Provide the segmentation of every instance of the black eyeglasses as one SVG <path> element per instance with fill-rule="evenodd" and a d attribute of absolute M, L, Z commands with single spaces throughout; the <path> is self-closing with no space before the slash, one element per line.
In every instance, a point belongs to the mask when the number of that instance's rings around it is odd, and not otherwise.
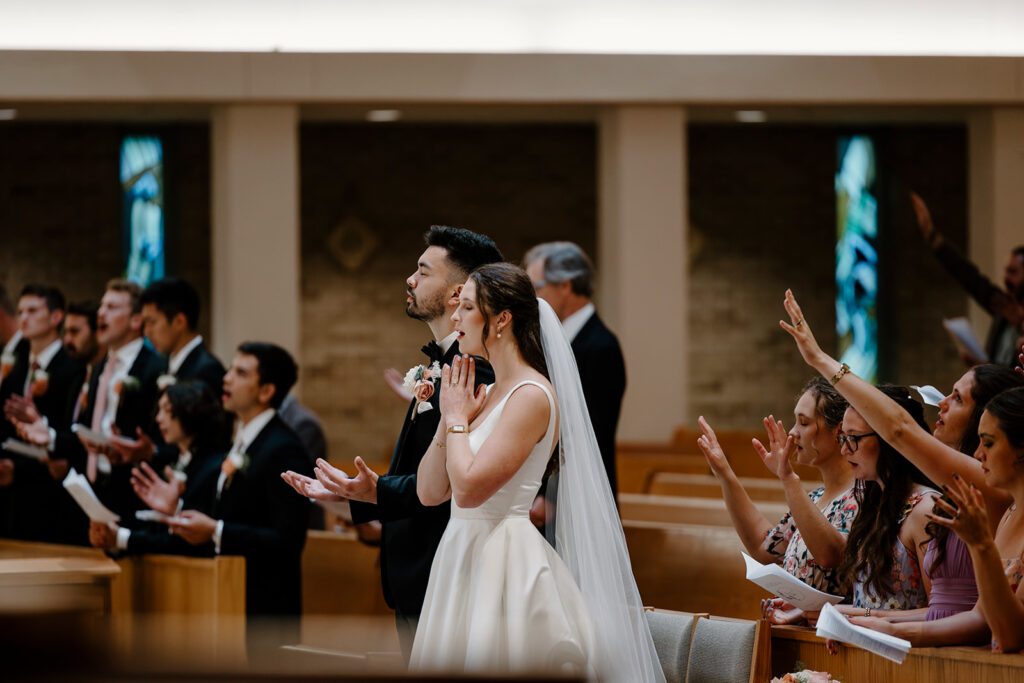
<path fill-rule="evenodd" d="M 858 450 L 860 440 L 870 436 L 879 436 L 874 432 L 857 435 L 840 435 L 835 438 L 841 449 L 845 446 L 849 449 L 851 453 Z"/>

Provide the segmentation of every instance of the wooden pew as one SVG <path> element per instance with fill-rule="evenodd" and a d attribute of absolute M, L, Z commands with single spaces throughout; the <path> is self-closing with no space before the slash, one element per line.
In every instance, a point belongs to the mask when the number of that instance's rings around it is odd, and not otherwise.
<path fill-rule="evenodd" d="M 121 571 L 116 563 L 99 550 L 74 546 L 7 540 L 0 540 L 0 613 L 79 612 L 109 615 L 114 608 L 114 584 L 120 580 Z"/>
<path fill-rule="evenodd" d="M 729 617 L 748 619 L 760 619 L 760 600 L 771 595 L 745 579 L 745 565 L 740 554 L 744 547 L 732 527 L 691 524 L 674 524 L 624 520 L 623 525 L 637 585 L 644 603 L 666 609 L 688 612 L 707 612 Z"/>
<path fill-rule="evenodd" d="M 669 445 L 618 443 L 617 447 L 616 462 L 619 492 L 646 493 L 651 479 L 657 472 L 675 472 L 710 475 L 710 470 L 703 456 L 692 452 L 685 453 Z"/>
<path fill-rule="evenodd" d="M 308 532 L 302 560 L 303 615 L 351 615 L 392 614 L 383 599 L 379 563 L 379 548 L 368 546 L 358 541 L 354 532 L 316 531 L 312 530 Z"/>
<path fill-rule="evenodd" d="M 961 683 L 965 681 L 983 681 L 987 683 L 1018 683 L 1024 679 L 1024 654 L 995 654 L 986 648 L 968 647 L 912 648 L 901 665 L 855 647 L 840 644 L 838 654 L 832 655 L 827 652 L 825 641 L 815 636 L 813 629 L 787 626 L 772 626 L 772 675 L 779 676 L 803 668 L 829 672 L 835 680 L 881 682 L 926 681 L 930 683 Z"/>
<path fill-rule="evenodd" d="M 724 501 L 719 498 L 670 496 L 620 493 L 619 504 L 621 519 L 626 520 L 723 526 L 732 529 L 732 522 Z M 787 504 L 774 501 L 762 501 L 754 500 L 755 504 L 765 517 L 773 522 L 781 518 L 788 510 Z"/>
<path fill-rule="evenodd" d="M 663 496 L 677 496 L 707 498 L 722 498 L 722 489 L 719 481 L 715 476 L 708 474 L 696 474 L 673 472 L 656 472 L 650 480 L 645 493 Z M 754 501 L 785 501 L 785 494 L 781 483 L 774 478 L 739 477 L 740 482 Z M 821 485 L 815 481 L 802 481 L 803 486 L 809 492 Z"/>
<path fill-rule="evenodd" d="M 165 555 L 143 555 L 123 558 L 117 561 L 124 578 L 114 597 L 114 625 L 118 642 L 125 652 L 139 657 L 139 647 L 153 647 L 144 656 L 155 662 L 182 652 L 193 653 L 197 665 L 202 661 L 225 663 L 244 661 L 246 632 L 245 615 L 246 580 L 244 558 L 239 556 L 218 556 L 211 559 Z"/>

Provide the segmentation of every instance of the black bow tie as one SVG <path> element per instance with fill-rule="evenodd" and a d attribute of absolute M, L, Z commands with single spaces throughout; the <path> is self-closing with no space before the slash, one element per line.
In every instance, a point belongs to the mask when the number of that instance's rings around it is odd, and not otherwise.
<path fill-rule="evenodd" d="M 440 362 L 444 357 L 444 353 L 440 346 L 434 341 L 432 341 L 422 347 L 422 352 L 428 356 L 432 362 L 436 361 Z"/>

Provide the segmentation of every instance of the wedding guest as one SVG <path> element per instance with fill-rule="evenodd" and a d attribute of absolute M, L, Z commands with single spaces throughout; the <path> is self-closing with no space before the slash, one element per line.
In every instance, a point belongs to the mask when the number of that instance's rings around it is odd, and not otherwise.
<path fill-rule="evenodd" d="M 84 375 L 84 366 L 72 358 L 62 347 L 60 329 L 64 319 L 65 300 L 61 292 L 53 287 L 31 283 L 22 290 L 18 304 L 18 316 L 23 337 L 29 342 L 29 356 L 12 372 L 11 377 L 24 377 L 22 386 L 16 391 L 32 408 L 38 416 L 56 429 L 67 429 L 70 424 L 70 397 L 77 393 Z M 10 499 L 14 536 L 25 539 L 69 543 L 84 543 L 84 516 L 58 481 L 54 480 L 46 464 L 24 456 L 15 456 L 14 479 Z M 6 425 L 13 429 L 13 424 L 7 420 Z"/>
<path fill-rule="evenodd" d="M 178 278 L 166 278 L 151 283 L 141 294 L 140 302 L 145 336 L 157 352 L 167 356 L 167 371 L 158 378 L 158 385 L 161 389 L 178 381 L 195 380 L 202 381 L 217 395 L 220 391 L 224 375 L 223 365 L 204 345 L 202 336 L 196 331 L 200 310 L 200 299 L 197 291 L 187 282 Z M 133 434 L 122 434 L 111 439 L 112 445 L 122 459 L 135 462 L 153 459 L 157 471 L 178 457 L 177 449 L 166 444 L 156 445 L 147 435 L 144 428 L 139 426 Z M 230 442 L 231 423 L 224 424 L 222 439 L 225 451 Z"/>
<path fill-rule="evenodd" d="M 13 387 L 17 384 L 16 378 L 7 381 L 19 359 L 28 354 L 28 343 L 23 338 L 17 318 L 15 307 L 4 287 L 0 284 L 0 343 L 4 344 L 0 355 L 0 406 L 4 403 L 7 397 L 14 395 Z M 0 458 L 0 488 L 9 485 L 12 481 L 14 465 L 10 458 Z M 0 489 L 0 506 L 4 505 L 3 498 L 7 495 Z M 0 435 L 6 429 L 5 425 L 0 425 Z"/>
<path fill-rule="evenodd" d="M 458 306 L 462 286 L 475 267 L 503 260 L 492 239 L 467 230 L 433 225 L 425 236 L 426 248 L 417 261 L 416 270 L 407 279 L 406 315 L 426 323 L 434 340 L 422 348 L 428 362 L 411 369 L 413 397 L 395 446 L 387 475 L 377 477 L 358 456 L 355 460 L 357 475 L 351 479 L 322 459 L 318 464 L 316 481 L 289 474 L 288 480 L 301 495 L 329 502 L 351 499 L 352 519 L 357 525 L 377 520 L 382 523 L 380 564 L 385 601 L 395 611 L 401 649 L 405 658 L 409 658 L 434 555 L 449 520 L 450 508 L 448 502 L 430 508 L 422 505 L 416 493 L 416 470 L 432 439 L 440 419 L 436 386 L 442 364 L 450 364 L 460 351 L 451 316 Z M 477 385 L 493 382 L 493 375 L 487 363 L 477 363 Z"/>
<path fill-rule="evenodd" d="M 146 345 L 142 336 L 141 289 L 136 283 L 116 278 L 108 283 L 97 313 L 97 342 L 107 348 L 107 354 L 92 372 L 85 407 L 79 412 L 77 422 L 107 437 L 117 434 L 136 434 L 138 428 L 151 426 L 158 391 L 157 380 L 166 367 L 164 361 Z M 57 430 L 40 419 L 29 423 L 19 423 L 19 434 L 32 443 L 49 448 L 53 460 L 67 460 L 71 466 L 86 473 L 102 502 L 122 517 L 122 522 L 131 526 L 139 503 L 130 485 L 130 464 L 112 465 L 110 458 L 117 458 L 115 452 L 104 444 L 93 443 L 83 435 L 76 435 L 69 430 Z"/>
<path fill-rule="evenodd" d="M 4 286 L 0 283 L 0 342 L 3 346 L 3 355 L 13 354 L 21 339 L 20 327 L 18 323 L 15 305 Z"/>
<path fill-rule="evenodd" d="M 200 312 L 200 300 L 198 292 L 187 281 L 177 278 L 166 278 L 152 283 L 143 291 L 140 299 L 145 335 L 157 352 L 168 356 L 167 372 L 162 380 L 165 385 L 173 381 L 196 380 L 204 382 L 215 394 L 220 391 L 225 371 L 223 365 L 206 347 L 202 337 L 197 331 Z"/>
<path fill-rule="evenodd" d="M 297 378 L 297 367 L 289 352 L 271 343 L 248 342 L 241 344 L 223 380 L 222 406 L 236 417 L 236 436 L 231 450 L 211 476 L 213 498 L 207 511 L 186 509 L 170 523 L 170 530 L 192 545 L 203 546 L 216 554 L 245 556 L 246 560 L 246 599 L 247 629 L 256 640 L 249 639 L 250 654 L 258 654 L 261 636 L 274 645 L 298 641 L 298 617 L 302 614 L 301 557 L 306 538 L 309 500 L 295 495 L 280 476 L 287 470 L 309 475 L 313 474 L 305 450 L 295 434 L 276 413 Z"/>
<path fill-rule="evenodd" d="M 970 425 L 979 410 L 978 404 L 985 399 L 984 392 L 996 392 L 999 386 L 1019 382 L 1022 378 L 1010 377 L 1009 373 L 993 373 L 985 366 L 973 370 L 958 381 L 949 397 L 942 402 L 934 436 L 896 403 L 823 352 L 818 345 L 792 293 L 787 291 L 785 304 L 792 324 L 780 323 L 794 338 L 805 361 L 824 375 L 832 377 L 836 387 L 865 420 L 868 428 L 895 448 L 931 479 L 944 486 L 952 485 L 956 476 L 982 483 L 981 464 L 948 443 L 959 442 L 962 449 L 969 449 L 973 442 Z M 931 645 L 975 642 L 984 635 L 983 617 L 976 608 L 943 619 L 894 625 L 879 618 L 865 622 L 881 630 L 899 629 L 919 645 Z M 1006 491 L 986 486 L 987 505 L 1001 517 L 1008 504 Z"/>
<path fill-rule="evenodd" d="M 132 473 L 132 485 L 137 495 L 150 509 L 167 516 L 174 516 L 184 509 L 211 513 L 214 496 L 213 485 L 225 453 L 221 437 L 226 416 L 219 400 L 205 384 L 197 380 L 187 380 L 169 386 L 160 393 L 156 421 L 165 442 L 176 447 L 178 456 L 175 462 L 166 466 L 163 479 L 147 462 L 142 462 Z M 117 549 L 132 554 L 149 553 L 172 554 L 202 554 L 205 548 L 187 543 L 183 538 L 169 534 L 165 523 L 150 524 L 135 530 L 93 522 L 90 526 L 90 540 L 93 546 L 111 550 Z"/>
<path fill-rule="evenodd" d="M 855 479 L 852 470 L 837 441 L 847 403 L 826 380 L 816 378 L 807 383 L 794 409 L 794 424 L 787 437 L 781 433 L 781 423 L 770 417 L 765 420 L 771 449 L 758 449 L 769 470 L 781 479 L 790 509 L 777 524 L 772 525 L 758 510 L 733 471 L 711 427 L 703 417 L 698 420 L 703 432 L 697 443 L 722 487 L 724 499 L 734 525 L 750 556 L 762 563 L 780 563 L 784 569 L 814 588 L 832 594 L 844 592 L 837 578 L 837 569 L 843 557 L 850 528 L 858 509 L 853 487 Z M 823 485 L 808 494 L 789 462 L 794 451 L 798 464 L 814 467 L 821 472 Z"/>
<path fill-rule="evenodd" d="M 1024 516 L 1016 514 L 1018 505 L 1024 500 L 1024 388 L 1016 388 L 1001 393 L 989 402 L 979 424 L 980 444 L 977 455 L 987 484 L 1001 488 L 1012 496 L 1013 502 L 996 527 L 994 535 L 982 492 L 964 478 L 956 477 L 947 491 L 952 504 L 941 503 L 933 521 L 954 530 L 968 545 L 974 565 L 979 593 L 978 608 L 992 632 L 992 649 L 998 652 L 1013 652 L 1024 649 L 1024 535 Z"/>
<path fill-rule="evenodd" d="M 991 362 L 1012 367 L 1017 364 L 1017 351 L 1024 328 L 1024 244 L 1014 248 L 1010 254 L 1003 273 L 1003 290 L 985 276 L 935 229 L 930 213 L 924 201 L 917 195 L 912 193 L 911 198 L 920 230 L 926 242 L 942 265 L 981 306 L 992 315 L 993 319 L 985 346 L 986 353 Z M 966 356 L 964 361 L 971 366 L 981 363 L 985 360 Z"/>
<path fill-rule="evenodd" d="M 594 268 L 589 258 L 578 245 L 571 242 L 549 242 L 532 247 L 524 257 L 524 268 L 534 285 L 537 295 L 549 303 L 559 318 L 570 342 L 581 380 L 589 414 L 598 442 L 613 493 L 618 492 L 615 456 L 615 440 L 626 383 L 626 374 L 623 356 L 618 340 L 599 317 L 592 301 L 594 285 Z"/>

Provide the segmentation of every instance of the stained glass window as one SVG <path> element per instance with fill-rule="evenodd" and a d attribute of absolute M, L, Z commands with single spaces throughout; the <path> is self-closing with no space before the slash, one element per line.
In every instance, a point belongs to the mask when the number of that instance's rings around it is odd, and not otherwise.
<path fill-rule="evenodd" d="M 144 286 L 153 281 L 164 277 L 165 261 L 164 246 L 164 200 L 163 147 L 160 138 L 155 136 L 126 136 L 122 141 L 120 159 L 120 173 L 124 211 L 125 240 L 127 255 L 125 277 Z"/>

